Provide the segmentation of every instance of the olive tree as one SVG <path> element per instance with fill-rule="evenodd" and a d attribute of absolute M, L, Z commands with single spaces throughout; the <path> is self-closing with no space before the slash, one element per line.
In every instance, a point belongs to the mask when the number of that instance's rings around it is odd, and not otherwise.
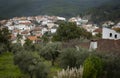
<path fill-rule="evenodd" d="M 54 63 L 56 59 L 60 53 L 61 49 L 61 43 L 59 42 L 53 42 L 55 43 L 50 43 L 46 44 L 46 47 L 45 45 L 40 53 L 45 59 L 50 60 L 52 65 L 54 65 Z"/>
<path fill-rule="evenodd" d="M 19 52 L 15 54 L 14 58 L 15 64 L 17 64 L 21 70 L 25 73 L 29 74 L 30 76 L 30 78 L 34 78 L 32 77 L 39 78 L 39 77 L 42 78 L 46 78 L 48 72 L 47 69 L 39 55 L 38 56 L 37 52 L 31 52 L 25 51 L 23 52 Z M 40 77 L 41 75 L 42 77 Z"/>
<path fill-rule="evenodd" d="M 81 65 L 82 65 L 85 59 L 89 56 L 89 52 L 86 50 L 82 48 L 79 48 L 79 50 L 75 48 L 66 48 L 64 49 L 63 49 L 59 57 L 60 63 L 63 68 L 67 68 L 69 65 L 70 68 L 75 67 L 79 68 L 80 66 Z"/>

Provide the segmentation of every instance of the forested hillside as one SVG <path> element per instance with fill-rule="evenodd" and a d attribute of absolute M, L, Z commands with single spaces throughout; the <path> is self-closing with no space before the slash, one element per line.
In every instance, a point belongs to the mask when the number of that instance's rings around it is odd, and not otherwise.
<path fill-rule="evenodd" d="M 99 7 L 90 9 L 91 10 L 87 11 L 87 15 L 91 15 L 91 21 L 94 21 L 96 23 L 100 23 L 105 21 L 109 21 L 109 20 L 117 22 L 120 20 L 120 0 L 113 0 L 115 1 L 111 1 L 108 3 Z"/>
<path fill-rule="evenodd" d="M 0 17 L 3 18 L 8 18 L 18 16 L 27 16 L 42 15 L 46 15 L 44 14 L 51 15 L 56 15 L 63 16 L 67 17 L 76 16 L 90 8 L 97 7 L 106 3 L 109 1 L 112 1 L 110 0 L 0 0 Z"/>

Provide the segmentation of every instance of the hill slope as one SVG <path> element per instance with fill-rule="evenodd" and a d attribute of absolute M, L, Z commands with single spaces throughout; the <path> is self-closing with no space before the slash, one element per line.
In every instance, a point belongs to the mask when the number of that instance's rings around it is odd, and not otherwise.
<path fill-rule="evenodd" d="M 96 7 L 101 5 L 109 1 L 112 1 L 110 0 L 0 0 L 0 17 L 9 18 L 9 17 L 20 16 L 24 16 L 39 15 L 45 14 L 50 15 L 54 15 L 65 16 L 69 17 L 70 16 L 75 16 L 81 13 L 82 12 L 83 12 L 89 8 Z"/>
<path fill-rule="evenodd" d="M 93 21 L 97 23 L 101 23 L 102 22 L 111 20 L 112 21 L 118 22 L 120 19 L 120 0 L 114 0 L 112 1 L 111 1 L 108 3 L 99 7 L 91 9 L 92 10 L 89 10 L 87 14 L 91 15 L 91 21 Z"/>

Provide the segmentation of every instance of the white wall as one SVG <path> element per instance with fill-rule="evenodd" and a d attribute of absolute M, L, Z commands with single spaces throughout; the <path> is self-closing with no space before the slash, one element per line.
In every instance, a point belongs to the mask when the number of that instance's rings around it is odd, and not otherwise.
<path fill-rule="evenodd" d="M 51 29 L 51 31 L 50 29 L 51 33 L 56 33 L 57 29 Z"/>
<path fill-rule="evenodd" d="M 89 52 L 90 51 L 95 50 L 99 47 L 96 45 L 98 45 L 97 41 L 94 41 L 90 42 Z"/>
<path fill-rule="evenodd" d="M 120 39 L 120 33 L 118 33 L 115 31 L 107 28 L 103 28 L 102 31 L 102 39 L 114 39 Z M 112 35 L 110 37 L 110 32 Z M 115 35 L 117 35 L 117 37 L 115 38 Z"/>

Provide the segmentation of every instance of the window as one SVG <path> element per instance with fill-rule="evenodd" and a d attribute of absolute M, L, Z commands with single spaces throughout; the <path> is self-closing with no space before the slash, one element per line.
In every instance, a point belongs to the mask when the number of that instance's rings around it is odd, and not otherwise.
<path fill-rule="evenodd" d="M 110 37 L 112 37 L 112 33 L 110 33 Z"/>
<path fill-rule="evenodd" d="M 117 34 L 115 34 L 115 38 L 117 38 Z"/>

